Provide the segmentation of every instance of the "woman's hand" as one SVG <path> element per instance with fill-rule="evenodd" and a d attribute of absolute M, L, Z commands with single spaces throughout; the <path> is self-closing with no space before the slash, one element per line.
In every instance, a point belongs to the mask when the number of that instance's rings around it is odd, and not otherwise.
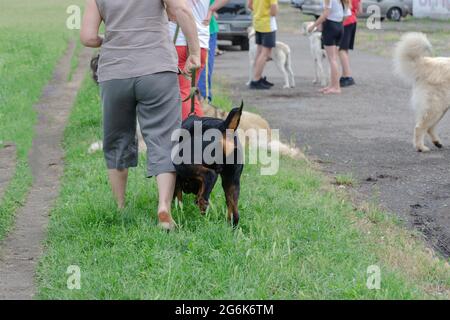
<path fill-rule="evenodd" d="M 308 28 L 308 30 L 307 28 L 308 33 L 312 33 L 315 29 L 317 27 L 313 24 L 311 24 Z"/>
<path fill-rule="evenodd" d="M 185 67 L 183 71 L 187 74 L 191 74 L 193 70 L 199 69 L 201 66 L 200 56 L 198 55 L 196 55 L 190 54 L 187 59 L 185 65 Z"/>
<path fill-rule="evenodd" d="M 207 15 L 203 21 L 202 24 L 206 26 L 209 26 L 213 15 L 215 13 L 210 9 L 209 8 Z"/>

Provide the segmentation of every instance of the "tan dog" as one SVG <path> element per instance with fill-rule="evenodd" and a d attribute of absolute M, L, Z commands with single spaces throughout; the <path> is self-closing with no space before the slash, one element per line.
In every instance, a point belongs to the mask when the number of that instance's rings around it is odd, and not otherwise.
<path fill-rule="evenodd" d="M 298 148 L 284 144 L 277 139 L 272 139 L 272 131 L 268 122 L 259 115 L 254 113 L 243 111 L 240 120 L 238 134 L 240 142 L 244 142 L 248 145 L 258 145 L 258 148 L 266 148 L 268 149 L 277 148 L 281 154 L 296 159 L 306 160 L 306 158 L 302 152 Z M 216 117 L 224 120 L 227 117 L 228 113 L 205 102 L 203 105 L 205 116 Z M 252 129 L 257 130 L 267 130 L 267 135 L 255 137 L 251 135 L 246 135 L 245 132 Z M 253 141 L 256 137 L 257 141 Z"/>
<path fill-rule="evenodd" d="M 438 57 L 430 57 L 432 52 L 432 47 L 425 34 L 414 32 L 410 32 L 403 35 L 394 52 L 394 63 L 396 73 L 413 86 L 412 99 L 412 104 L 415 111 L 416 121 L 414 136 L 414 144 L 418 152 L 426 152 L 430 150 L 424 143 L 424 139 L 427 132 L 436 147 L 442 148 L 442 144 L 440 139 L 436 132 L 436 126 L 450 107 L 450 58 Z"/>

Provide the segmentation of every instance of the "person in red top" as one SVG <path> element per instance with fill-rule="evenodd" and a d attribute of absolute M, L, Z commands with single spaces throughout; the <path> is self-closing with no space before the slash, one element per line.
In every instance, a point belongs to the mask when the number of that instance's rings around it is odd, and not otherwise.
<path fill-rule="evenodd" d="M 349 50 L 353 50 L 355 38 L 357 23 L 357 16 L 361 11 L 361 0 L 351 0 L 351 16 L 344 20 L 343 24 L 344 26 L 344 33 L 340 43 L 339 50 L 339 55 L 342 68 L 342 76 L 340 79 L 340 86 L 345 87 L 350 86 L 355 84 L 351 71 L 349 57 Z"/>

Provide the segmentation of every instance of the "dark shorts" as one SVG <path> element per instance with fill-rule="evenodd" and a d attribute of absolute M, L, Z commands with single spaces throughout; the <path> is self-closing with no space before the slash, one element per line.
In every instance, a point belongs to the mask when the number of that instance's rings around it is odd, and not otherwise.
<path fill-rule="evenodd" d="M 341 40 L 339 47 L 340 50 L 353 50 L 354 46 L 355 36 L 356 33 L 357 23 L 353 23 L 344 27 L 344 34 Z"/>
<path fill-rule="evenodd" d="M 147 147 L 147 166 L 148 176 L 156 176 L 163 173 L 174 172 L 175 168 L 172 163 L 171 152 L 175 143 L 171 141 L 172 132 L 181 127 L 181 100 L 177 74 L 172 72 L 163 72 L 134 78 L 113 80 L 100 82 L 100 88 L 103 107 L 103 124 L 104 130 L 103 149 L 108 169 L 123 169 L 137 166 L 138 160 L 138 143 L 136 133 L 136 118 L 139 122 L 142 134 Z"/>
<path fill-rule="evenodd" d="M 342 23 L 329 20 L 327 20 L 323 23 L 322 38 L 322 42 L 323 46 L 339 46 L 344 32 L 344 28 L 342 24 Z"/>
<path fill-rule="evenodd" d="M 255 35 L 255 40 L 257 45 L 261 45 L 264 47 L 268 48 L 272 48 L 276 47 L 276 31 L 272 31 L 274 32 L 256 32 Z"/>

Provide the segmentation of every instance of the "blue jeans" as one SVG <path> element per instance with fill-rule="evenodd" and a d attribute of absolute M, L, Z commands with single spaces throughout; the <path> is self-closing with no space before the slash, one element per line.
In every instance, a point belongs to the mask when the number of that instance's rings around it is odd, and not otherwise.
<path fill-rule="evenodd" d="M 215 52 L 217 41 L 217 33 L 215 33 L 210 35 L 209 46 L 208 58 L 208 62 L 207 67 L 204 68 L 200 76 L 198 84 L 199 91 L 203 98 L 207 98 L 210 103 L 212 99 L 212 78 L 214 66 L 215 58 Z M 206 80 L 208 83 L 208 92 L 206 92 Z M 206 76 L 206 69 L 209 72 Z M 206 79 L 207 76 L 207 80 Z"/>

